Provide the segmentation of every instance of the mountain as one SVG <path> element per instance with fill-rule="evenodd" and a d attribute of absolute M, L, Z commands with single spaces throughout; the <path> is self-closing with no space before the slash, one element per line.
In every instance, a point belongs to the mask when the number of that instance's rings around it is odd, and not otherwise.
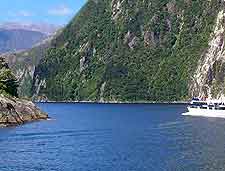
<path fill-rule="evenodd" d="M 39 62 L 42 57 L 44 57 L 45 51 L 50 45 L 51 39 L 59 33 L 60 33 L 60 29 L 56 31 L 57 27 L 46 24 L 34 25 L 36 24 L 28 25 L 30 24 L 11 23 L 7 23 L 0 26 L 0 28 L 3 27 L 7 29 L 8 35 L 12 38 L 11 42 L 14 42 L 14 45 L 18 47 L 25 46 L 20 50 L 16 49 L 14 53 L 12 50 L 12 46 L 8 49 L 8 53 L 1 54 L 5 59 L 9 65 L 15 75 L 18 79 L 19 82 L 18 93 L 20 97 L 30 97 L 33 95 L 31 94 L 33 78 L 35 67 Z M 6 47 L 7 42 L 3 41 L 1 47 L 1 29 L 0 31 L 0 51 Z M 13 34 L 17 31 L 13 29 L 17 29 L 18 35 Z"/>
<path fill-rule="evenodd" d="M 52 46 L 47 51 L 45 56 L 35 70 L 33 86 L 33 92 L 37 97 L 50 100 L 107 101 L 128 101 L 132 102 L 141 101 L 173 101 L 186 100 L 193 96 L 205 97 L 203 96 L 223 97 L 224 92 L 225 64 L 224 38 L 225 22 L 224 1 L 218 0 L 212 0 L 208 1 L 202 0 L 195 1 L 189 0 L 146 0 L 142 1 L 130 0 L 89 0 L 86 4 L 61 33 L 51 42 Z"/>
<path fill-rule="evenodd" d="M 0 53 L 8 53 L 20 51 L 30 49 L 37 44 L 46 39 L 47 39 L 56 32 L 59 28 L 60 27 L 49 24 L 42 23 L 38 24 L 31 24 L 33 23 L 28 24 L 18 23 L 9 22 L 7 23 L 0 24 Z"/>
<path fill-rule="evenodd" d="M 9 30 L 24 30 L 40 32 L 46 35 L 51 35 L 55 33 L 60 27 L 61 26 L 52 25 L 54 24 L 42 23 L 25 23 L 11 22 L 8 22 L 0 24 L 0 28 L 2 29 Z"/>
<path fill-rule="evenodd" d="M 96 101 L 133 102 L 156 101 L 175 101 L 186 100 L 194 96 L 204 97 L 211 96 L 214 98 L 224 98 L 225 58 L 224 44 L 225 30 L 225 20 L 224 1 L 218 0 L 203 1 L 181 0 L 146 0 L 142 1 L 128 0 L 88 0 L 86 4 L 65 28 L 56 35 L 44 46 L 37 46 L 31 50 L 20 53 L 15 53 L 14 57 L 10 58 L 12 69 L 19 75 L 24 74 L 30 77 L 29 80 L 23 79 L 20 93 L 32 95 L 37 99 L 41 100 L 66 101 Z"/>
<path fill-rule="evenodd" d="M 38 43 L 32 48 L 28 50 L 19 52 L 12 53 L 8 53 L 1 56 L 3 56 L 18 79 L 19 82 L 18 93 L 20 97 L 30 97 L 32 96 L 31 92 L 32 88 L 33 79 L 35 68 L 39 63 L 40 60 L 44 57 L 46 49 L 50 47 L 50 43 L 52 39 L 55 35 L 52 35 L 43 41 Z"/>
<path fill-rule="evenodd" d="M 0 53 L 13 52 L 21 50 L 24 50 L 32 48 L 32 46 L 41 41 L 47 37 L 46 35 L 40 32 L 25 30 L 18 29 L 12 30 L 11 30 L 0 29 Z"/>

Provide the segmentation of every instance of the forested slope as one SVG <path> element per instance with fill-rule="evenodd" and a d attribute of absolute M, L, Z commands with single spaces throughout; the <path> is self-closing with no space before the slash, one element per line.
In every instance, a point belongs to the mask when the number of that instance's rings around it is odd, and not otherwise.
<path fill-rule="evenodd" d="M 133 0 L 89 0 L 86 4 L 62 32 L 51 42 L 52 48 L 47 49 L 47 53 L 35 70 L 33 86 L 33 93 L 38 98 L 45 98 L 49 100 L 73 100 L 104 101 L 166 101 L 187 100 L 190 96 L 200 94 L 199 85 L 194 86 L 195 74 L 197 69 L 204 57 L 210 47 L 209 43 L 213 36 L 213 30 L 215 30 L 218 14 L 224 9 L 224 1 L 218 0 L 148 0 L 141 1 Z M 189 90 L 192 88 L 196 91 Z"/>

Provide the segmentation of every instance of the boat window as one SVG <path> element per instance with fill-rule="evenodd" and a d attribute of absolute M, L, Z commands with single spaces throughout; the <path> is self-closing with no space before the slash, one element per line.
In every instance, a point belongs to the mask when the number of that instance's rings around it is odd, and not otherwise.
<path fill-rule="evenodd" d="M 225 107 L 219 107 L 219 110 L 225 110 Z"/>
<path fill-rule="evenodd" d="M 200 106 L 202 107 L 199 108 L 203 109 L 207 109 L 207 107 Z"/>
<path fill-rule="evenodd" d="M 192 98 L 192 100 L 199 101 L 199 98 Z"/>
<path fill-rule="evenodd" d="M 207 105 L 207 103 L 203 102 L 193 102 L 192 106 L 193 105 L 198 106 Z"/>

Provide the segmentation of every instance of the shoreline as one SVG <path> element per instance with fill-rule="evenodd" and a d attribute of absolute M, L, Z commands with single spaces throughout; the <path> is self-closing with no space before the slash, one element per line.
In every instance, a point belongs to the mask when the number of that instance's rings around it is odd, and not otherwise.
<path fill-rule="evenodd" d="M 182 101 L 166 102 L 153 102 L 155 101 L 151 102 L 150 101 L 148 102 L 125 102 L 109 101 L 103 101 L 105 102 L 97 101 L 34 101 L 34 103 L 50 103 L 48 104 L 55 103 L 63 103 L 80 104 L 159 104 L 176 105 L 186 105 L 190 103 L 186 101 Z"/>

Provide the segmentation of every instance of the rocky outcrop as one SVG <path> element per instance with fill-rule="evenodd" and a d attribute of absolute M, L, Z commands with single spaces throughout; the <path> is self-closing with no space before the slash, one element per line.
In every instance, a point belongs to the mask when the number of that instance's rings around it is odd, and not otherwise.
<path fill-rule="evenodd" d="M 47 101 L 46 97 L 38 97 L 39 92 L 40 94 L 40 89 L 42 88 L 46 88 L 46 82 L 45 78 L 44 80 L 39 80 L 39 76 L 37 74 L 35 77 L 35 81 L 33 87 L 33 94 L 32 98 L 37 100 L 38 101 Z"/>
<path fill-rule="evenodd" d="M 40 109 L 35 106 L 32 102 L 11 97 L 7 97 L 3 95 L 0 95 L 0 127 L 13 126 L 20 125 L 29 122 L 40 120 L 44 120 L 48 118 L 48 115 L 40 111 Z"/>
<path fill-rule="evenodd" d="M 129 31 L 128 31 L 124 38 L 124 44 L 129 45 L 127 46 L 131 49 L 133 49 L 137 46 L 139 39 L 139 38 Z"/>
<path fill-rule="evenodd" d="M 171 1 L 166 4 L 167 9 L 169 13 L 175 13 L 177 10 L 176 5 L 176 1 L 174 0 Z"/>
<path fill-rule="evenodd" d="M 159 42 L 159 38 L 158 38 L 156 33 L 148 31 L 147 30 L 144 34 L 144 42 L 146 46 L 151 46 L 155 47 L 158 43 Z"/>
<path fill-rule="evenodd" d="M 224 46 L 225 26 L 225 14 L 224 10 L 223 10 L 218 13 L 216 24 L 213 32 L 211 35 L 211 40 L 209 43 L 209 47 L 207 51 L 205 52 L 200 60 L 196 71 L 189 89 L 192 97 L 193 96 L 204 98 L 202 97 L 216 98 L 218 99 L 224 97 L 224 80 L 225 76 L 224 72 L 225 54 Z"/>
<path fill-rule="evenodd" d="M 101 87 L 100 90 L 100 102 L 104 102 L 104 94 L 106 83 L 107 82 L 104 82 Z"/>
<path fill-rule="evenodd" d="M 118 18 L 122 11 L 122 5 L 124 1 L 125 0 L 112 0 L 111 4 L 112 12 L 112 19 L 115 20 Z"/>
<path fill-rule="evenodd" d="M 0 127 L 5 126 L 9 126 L 18 125 L 29 122 L 37 120 L 46 119 L 48 118 L 47 114 L 46 114 L 42 112 L 31 102 L 23 99 L 19 99 L 18 96 L 17 90 L 18 86 L 18 81 L 14 74 L 13 74 L 9 68 L 8 64 L 5 62 L 4 58 L 0 57 Z"/>
<path fill-rule="evenodd" d="M 79 51 L 81 56 L 80 63 L 80 72 L 84 71 L 86 67 L 87 68 L 88 66 L 88 62 L 89 64 L 90 59 L 93 55 L 95 50 L 93 48 L 91 44 L 92 43 L 87 42 L 86 44 L 82 45 L 82 46 Z"/>

